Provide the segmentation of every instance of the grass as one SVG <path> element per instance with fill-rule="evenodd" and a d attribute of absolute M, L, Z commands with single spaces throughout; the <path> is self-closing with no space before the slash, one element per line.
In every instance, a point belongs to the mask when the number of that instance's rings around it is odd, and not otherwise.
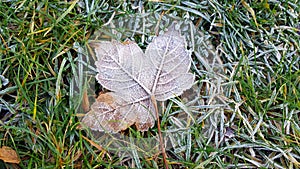
<path fill-rule="evenodd" d="M 2 80 L 0 91 L 1 118 L 0 125 L 0 147 L 7 146 L 14 149 L 22 161 L 18 164 L 0 162 L 0 168 L 149 168 L 163 168 L 162 155 L 154 148 L 157 126 L 144 134 L 133 129 L 126 131 L 127 137 L 98 135 L 80 126 L 80 114 L 78 110 L 84 97 L 82 90 L 77 91 L 73 84 L 80 84 L 83 76 L 77 73 L 77 61 L 86 57 L 88 52 L 87 43 L 97 35 L 98 30 L 105 30 L 101 26 L 110 21 L 120 27 L 122 23 L 126 25 L 119 30 L 119 39 L 123 40 L 127 37 L 135 39 L 141 46 L 146 45 L 155 33 L 153 27 L 144 35 L 127 28 L 130 23 L 130 16 L 142 12 L 141 5 L 146 12 L 153 13 L 155 24 L 161 19 L 160 27 L 166 27 L 171 14 L 182 20 L 190 20 L 200 32 L 190 33 L 184 24 L 181 28 L 189 43 L 194 48 L 192 70 L 198 79 L 192 91 L 193 99 L 183 100 L 187 97 L 175 98 L 161 105 L 162 114 L 161 123 L 164 139 L 168 140 L 167 153 L 170 168 L 300 168 L 300 128 L 299 124 L 300 94 L 300 72 L 299 68 L 300 34 L 299 22 L 300 3 L 294 0 L 276 1 L 192 1 L 145 2 L 141 4 L 131 2 L 118 4 L 114 1 L 31 1 L 0 1 L 0 55 L 0 74 L 10 82 L 6 85 Z M 118 150 L 121 146 L 125 150 Z"/>

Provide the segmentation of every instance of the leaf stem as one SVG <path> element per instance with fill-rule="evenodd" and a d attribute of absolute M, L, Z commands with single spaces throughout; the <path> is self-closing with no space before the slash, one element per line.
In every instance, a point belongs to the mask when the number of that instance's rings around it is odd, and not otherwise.
<path fill-rule="evenodd" d="M 155 111 L 157 119 L 158 132 L 159 136 L 159 140 L 162 153 L 163 159 L 164 164 L 166 169 L 168 169 L 168 165 L 167 156 L 164 145 L 163 138 L 161 130 L 161 127 L 159 118 L 159 114 L 157 104 L 157 102 L 154 95 L 151 95 L 151 100 L 155 108 Z"/>

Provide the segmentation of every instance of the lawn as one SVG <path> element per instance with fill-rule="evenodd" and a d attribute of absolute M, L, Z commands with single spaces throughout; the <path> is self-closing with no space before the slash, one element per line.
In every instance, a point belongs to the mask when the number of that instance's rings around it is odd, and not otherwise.
<path fill-rule="evenodd" d="M 118 1 L 108 0 L 104 1 L 90 0 L 59 1 L 37 0 L 1 0 L 0 5 L 0 163 L 0 168 L 300 168 L 300 15 L 300 2 L 296 0 L 276 1 L 224 1 L 220 0 L 166 1 Z M 177 23 L 182 35 L 186 40 L 188 50 L 192 52 L 191 72 L 196 76 L 193 87 L 182 94 L 162 102 L 157 102 L 160 116 L 153 128 L 143 132 L 132 126 L 124 131 L 113 134 L 93 131 L 80 122 L 99 93 L 108 91 L 95 81 L 96 70 L 95 63 L 97 57 L 94 52 L 91 42 L 115 39 L 125 44 L 127 39 L 135 41 L 143 50 L 149 45 L 155 36 L 163 34 L 173 21 Z M 166 161 L 160 143 L 164 144 Z M 162 141 L 158 138 L 158 133 L 162 133 Z"/>

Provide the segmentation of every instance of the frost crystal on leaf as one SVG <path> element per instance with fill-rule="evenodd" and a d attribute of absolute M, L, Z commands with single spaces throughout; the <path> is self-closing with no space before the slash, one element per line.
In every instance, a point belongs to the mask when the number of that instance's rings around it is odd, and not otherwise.
<path fill-rule="evenodd" d="M 98 73 L 95 77 L 103 87 L 111 91 L 99 96 L 96 101 L 91 107 L 91 111 L 86 114 L 82 121 L 87 126 L 94 130 L 100 131 L 117 132 L 127 129 L 131 125 L 135 124 L 138 130 L 142 131 L 146 131 L 153 126 L 156 119 L 154 106 L 151 100 L 151 95 L 158 101 L 163 101 L 178 96 L 191 87 L 194 81 L 194 75 L 189 72 L 191 61 L 191 54 L 186 48 L 186 40 L 181 36 L 179 31 L 176 31 L 173 24 L 166 33 L 155 38 L 148 46 L 144 54 L 142 50 L 135 42 L 129 41 L 125 44 L 115 41 L 110 42 L 104 41 L 91 44 L 94 48 L 98 60 L 96 63 Z"/>

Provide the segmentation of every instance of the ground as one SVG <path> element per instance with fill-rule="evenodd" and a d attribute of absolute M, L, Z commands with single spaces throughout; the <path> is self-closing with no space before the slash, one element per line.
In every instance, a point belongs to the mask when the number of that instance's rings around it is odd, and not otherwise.
<path fill-rule="evenodd" d="M 115 39 L 123 41 L 127 38 L 136 41 L 141 48 L 145 48 L 154 36 L 167 27 L 170 16 L 175 20 L 182 21 L 181 31 L 188 41 L 188 48 L 193 51 L 191 71 L 196 77 L 194 86 L 182 96 L 173 98 L 163 103 L 159 103 L 161 128 L 166 144 L 167 163 L 169 168 L 300 168 L 300 128 L 299 124 L 300 112 L 300 55 L 300 2 L 296 0 L 276 1 L 217 1 L 213 0 L 195 1 L 90 1 L 86 0 L 64 1 L 33 1 L 23 0 L 9 1 L 0 1 L 0 71 L 1 75 L 0 92 L 0 167 L 5 168 L 165 168 L 159 148 L 155 139 L 158 129 L 157 124 L 147 132 L 139 132 L 133 127 L 123 132 L 125 138 L 110 136 L 104 138 L 117 138 L 117 142 L 102 142 L 103 135 L 98 135 L 80 124 L 80 120 L 84 114 L 79 111 L 87 95 L 77 88 L 84 76 L 78 72 L 78 60 L 92 55 L 88 44 L 92 40 L 108 37 L 101 34 L 112 22 L 117 26 Z M 158 29 L 151 27 L 141 34 L 133 29 L 129 30 L 130 20 L 134 14 L 151 14 L 147 21 L 151 22 L 153 16 L 154 25 L 158 23 Z M 123 143 L 115 146 L 124 140 L 134 144 Z M 4 152 L 11 154 L 3 157 Z M 119 150 L 129 145 L 128 149 Z M 91 99 L 97 96 L 88 95 Z"/>

